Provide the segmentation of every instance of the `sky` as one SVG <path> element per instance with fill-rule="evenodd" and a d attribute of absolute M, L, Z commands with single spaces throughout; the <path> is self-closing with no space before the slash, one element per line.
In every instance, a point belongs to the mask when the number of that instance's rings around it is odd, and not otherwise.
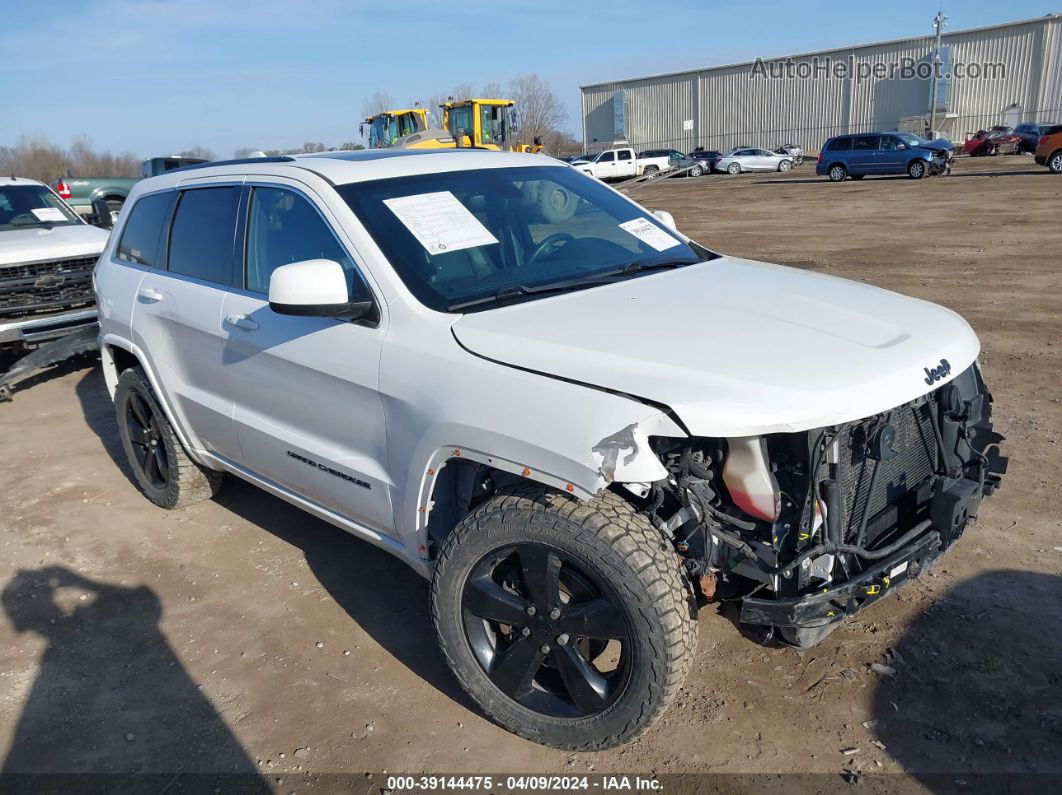
<path fill-rule="evenodd" d="M 311 140 L 333 145 L 359 140 L 357 129 L 367 98 L 380 89 L 403 103 L 436 95 L 462 83 L 506 85 L 515 76 L 535 72 L 547 80 L 568 109 L 567 130 L 580 136 L 579 85 L 931 33 L 937 3 L 899 0 L 886 3 L 840 2 L 681 2 L 612 0 L 606 3 L 433 1 L 271 0 L 0 0 L 0 145 L 12 144 L 20 134 L 39 134 L 65 147 L 77 136 L 88 136 L 96 148 L 148 157 L 204 145 L 223 157 L 240 148 L 289 148 Z M 1060 9 L 1032 0 L 944 0 L 949 31 L 1041 16 Z"/>

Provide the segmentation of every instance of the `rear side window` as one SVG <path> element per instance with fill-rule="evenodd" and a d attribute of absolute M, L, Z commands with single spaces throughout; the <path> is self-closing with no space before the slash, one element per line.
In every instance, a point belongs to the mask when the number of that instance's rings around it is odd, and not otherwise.
<path fill-rule="evenodd" d="M 284 188 L 258 187 L 253 191 L 248 222 L 245 283 L 248 290 L 268 294 L 269 279 L 273 271 L 281 265 L 313 259 L 326 259 L 339 262 L 347 276 L 348 290 L 351 295 L 366 294 L 366 290 L 355 275 L 355 265 L 322 217 L 306 199 L 293 191 Z M 356 282 L 359 289 L 353 289 Z"/>
<path fill-rule="evenodd" d="M 879 148 L 880 136 L 858 136 L 853 139 L 852 148 L 854 150 L 868 151 L 869 150 L 876 150 Z"/>
<path fill-rule="evenodd" d="M 845 138 L 836 138 L 832 140 L 827 144 L 826 149 L 828 151 L 850 151 L 852 138 L 843 137 Z"/>
<path fill-rule="evenodd" d="M 118 259 L 148 267 L 157 267 L 161 265 L 160 250 L 160 243 L 175 195 L 173 190 L 141 197 L 131 209 L 129 218 L 124 227 L 118 247 Z"/>
<path fill-rule="evenodd" d="M 234 239 L 240 192 L 238 187 L 225 187 L 189 189 L 181 192 L 171 231 L 168 263 L 169 271 L 224 285 L 231 282 Z"/>

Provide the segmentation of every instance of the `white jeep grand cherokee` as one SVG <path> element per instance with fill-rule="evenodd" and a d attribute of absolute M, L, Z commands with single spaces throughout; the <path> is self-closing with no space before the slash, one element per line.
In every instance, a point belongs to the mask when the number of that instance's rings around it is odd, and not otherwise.
<path fill-rule="evenodd" d="M 157 505 L 173 509 L 214 494 L 224 473 L 234 474 L 402 558 L 431 581 L 432 612 L 439 642 L 456 677 L 487 714 L 507 728 L 534 741 L 572 749 L 602 748 L 629 740 L 657 717 L 678 688 L 695 654 L 697 608 L 715 600 L 739 601 L 741 620 L 798 647 L 812 645 L 847 616 L 918 574 L 956 540 L 1005 469 L 978 364 L 979 341 L 961 317 L 939 306 L 837 278 L 718 255 L 678 233 L 667 213 L 654 214 L 601 183 L 547 157 L 466 150 L 410 152 L 376 150 L 216 163 L 139 182 L 95 272 L 106 380 L 115 400 L 122 441 L 141 489 Z M 567 220 L 547 222 L 532 199 L 544 193 L 579 202 Z"/>

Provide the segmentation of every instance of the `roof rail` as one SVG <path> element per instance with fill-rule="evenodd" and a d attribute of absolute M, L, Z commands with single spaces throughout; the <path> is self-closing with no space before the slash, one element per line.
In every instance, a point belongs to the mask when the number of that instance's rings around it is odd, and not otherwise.
<path fill-rule="evenodd" d="M 272 156 L 268 157 L 244 158 L 219 161 L 211 161 L 183 166 L 164 173 L 171 173 L 217 166 L 238 165 L 257 163 L 295 162 L 294 158 L 287 156 Z"/>

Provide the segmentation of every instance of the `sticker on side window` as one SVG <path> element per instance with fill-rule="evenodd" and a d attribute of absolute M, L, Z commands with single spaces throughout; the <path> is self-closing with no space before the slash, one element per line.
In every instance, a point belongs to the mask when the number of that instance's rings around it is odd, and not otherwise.
<path fill-rule="evenodd" d="M 499 242 L 467 208 L 449 190 L 383 200 L 385 205 L 391 210 L 429 253 L 433 255 L 484 245 L 495 244 Z"/>
<path fill-rule="evenodd" d="M 62 222 L 68 219 L 59 208 L 47 207 L 44 208 L 32 208 L 31 211 L 38 221 L 45 222 L 52 222 L 50 221 Z"/>
<path fill-rule="evenodd" d="M 662 251 L 669 248 L 680 245 L 680 241 L 664 231 L 647 219 L 641 218 L 619 224 L 619 227 L 658 251 Z"/>

